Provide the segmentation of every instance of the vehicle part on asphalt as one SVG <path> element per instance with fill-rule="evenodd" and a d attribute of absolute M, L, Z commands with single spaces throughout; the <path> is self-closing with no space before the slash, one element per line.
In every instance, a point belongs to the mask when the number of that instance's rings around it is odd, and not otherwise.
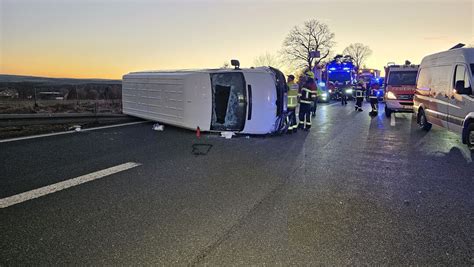
<path fill-rule="evenodd" d="M 210 151 L 213 146 L 212 144 L 193 144 L 192 147 L 192 154 L 198 156 L 203 155 L 207 155 L 209 151 Z"/>

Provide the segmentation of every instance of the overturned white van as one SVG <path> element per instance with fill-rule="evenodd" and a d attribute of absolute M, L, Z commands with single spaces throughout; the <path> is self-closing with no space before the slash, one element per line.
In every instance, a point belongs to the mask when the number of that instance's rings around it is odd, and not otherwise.
<path fill-rule="evenodd" d="M 248 134 L 267 134 L 280 132 L 285 129 L 286 99 L 286 82 L 284 76 L 279 70 L 269 67 L 246 69 L 218 69 L 196 70 L 132 72 L 123 76 L 122 91 L 123 113 L 145 119 L 188 129 L 195 129 L 199 127 L 201 131 L 229 131 Z"/>

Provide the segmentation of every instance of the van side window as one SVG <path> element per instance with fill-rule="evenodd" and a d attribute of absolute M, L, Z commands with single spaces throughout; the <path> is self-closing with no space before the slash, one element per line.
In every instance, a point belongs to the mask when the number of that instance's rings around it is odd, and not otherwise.
<path fill-rule="evenodd" d="M 454 88 L 457 82 L 460 81 L 464 81 L 465 75 L 465 67 L 462 65 L 457 65 L 455 70 L 454 79 L 453 88 Z"/>
<path fill-rule="evenodd" d="M 465 71 L 464 82 L 465 80 L 465 88 L 472 88 L 471 85 L 470 77 L 469 76 L 469 72 L 467 71 Z"/>
<path fill-rule="evenodd" d="M 472 94 L 472 89 L 470 79 L 470 74 L 465 67 L 466 66 L 461 65 L 457 65 L 456 68 L 454 76 L 454 87 L 455 87 L 457 82 L 459 81 L 463 81 L 465 90 L 463 94 L 473 95 Z"/>
<path fill-rule="evenodd" d="M 226 73 L 210 73 L 212 92 L 212 107 L 211 130 L 224 131 L 241 131 L 244 129 L 247 109 L 247 93 L 244 76 L 241 72 L 230 72 Z"/>

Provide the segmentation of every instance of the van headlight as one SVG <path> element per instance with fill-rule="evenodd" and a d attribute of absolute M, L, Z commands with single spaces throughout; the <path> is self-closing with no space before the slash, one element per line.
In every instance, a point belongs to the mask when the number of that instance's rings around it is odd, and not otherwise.
<path fill-rule="evenodd" d="M 350 94 L 351 94 L 353 93 L 353 89 L 347 89 L 346 88 L 345 93 Z"/>
<path fill-rule="evenodd" d="M 386 95 L 387 99 L 397 99 L 396 95 L 392 92 L 390 90 Z"/>

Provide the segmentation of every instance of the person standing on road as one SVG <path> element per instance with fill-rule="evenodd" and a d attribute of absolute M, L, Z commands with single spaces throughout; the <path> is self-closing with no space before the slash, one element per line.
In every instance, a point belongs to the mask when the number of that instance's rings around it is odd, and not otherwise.
<path fill-rule="evenodd" d="M 316 97 L 314 92 L 315 92 L 314 86 L 315 82 L 312 78 L 308 78 L 301 90 L 300 104 L 299 119 L 299 128 L 305 130 L 309 130 L 311 127 L 311 109 L 314 102 L 315 97 Z"/>
<path fill-rule="evenodd" d="M 318 100 L 320 96 L 319 89 L 319 83 L 318 85 L 319 80 L 316 78 L 315 77 L 315 81 L 314 88 L 315 88 L 314 92 L 315 96 L 313 106 L 312 113 L 312 117 L 315 117 L 316 115 L 317 106 Z"/>
<path fill-rule="evenodd" d="M 358 85 L 356 88 L 355 92 L 356 96 L 356 100 L 355 111 L 363 111 L 362 109 L 362 105 L 364 98 L 364 92 L 365 88 L 364 87 L 364 83 L 363 81 L 359 81 Z"/>
<path fill-rule="evenodd" d="M 375 88 L 371 88 L 369 98 L 372 109 L 370 113 L 372 114 L 370 115 L 376 115 L 378 112 L 378 105 L 377 90 Z"/>
<path fill-rule="evenodd" d="M 294 75 L 289 75 L 287 81 L 288 90 L 287 99 L 287 105 L 288 113 L 287 122 L 289 126 L 288 127 L 288 133 L 292 133 L 297 131 L 298 127 L 298 124 L 296 116 L 296 111 L 298 104 L 298 97 L 299 87 L 297 83 L 296 84 Z"/>

